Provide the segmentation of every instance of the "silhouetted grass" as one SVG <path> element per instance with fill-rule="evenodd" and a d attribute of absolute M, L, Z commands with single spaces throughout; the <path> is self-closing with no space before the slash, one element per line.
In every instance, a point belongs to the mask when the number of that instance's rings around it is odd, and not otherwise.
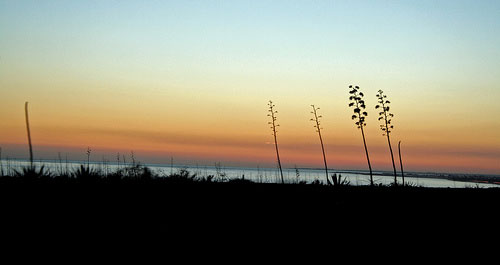
<path fill-rule="evenodd" d="M 0 176 L 0 204 L 4 218 L 18 217 L 30 221 L 30 227 L 44 219 L 59 228 L 67 224 L 69 216 L 81 224 L 67 231 L 99 227 L 106 229 L 120 228 L 122 234 L 131 229 L 140 230 L 147 228 L 163 227 L 169 231 L 176 230 L 175 223 L 189 222 L 205 229 L 216 229 L 221 226 L 241 222 L 262 224 L 280 230 L 280 224 L 271 222 L 274 218 L 292 224 L 299 224 L 299 218 L 311 218 L 324 221 L 330 214 L 339 217 L 345 225 L 349 225 L 349 220 L 363 220 L 364 224 L 368 218 L 383 218 L 390 220 L 389 216 L 396 216 L 404 221 L 421 216 L 429 216 L 429 211 L 441 214 L 459 213 L 465 209 L 479 209 L 483 212 L 494 211 L 500 202 L 500 189 L 454 188 L 426 188 L 409 185 L 393 187 L 380 185 L 368 186 L 352 186 L 338 175 L 331 178 L 337 180 L 338 185 L 328 185 L 323 181 L 317 180 L 310 183 L 257 183 L 242 177 L 223 181 L 212 175 L 200 176 L 183 169 L 168 175 L 157 175 L 142 164 L 118 169 L 106 175 L 101 171 L 83 165 L 67 174 L 61 175 L 50 173 L 44 166 L 32 170 L 28 167 L 12 176 Z M 145 225 L 137 228 L 136 223 Z"/>
<path fill-rule="evenodd" d="M 244 174 L 239 178 L 230 178 L 218 167 L 216 175 L 208 175 L 204 176 L 191 172 L 186 169 L 182 169 L 168 173 L 162 172 L 156 173 L 146 166 L 138 163 L 137 164 L 121 167 L 115 169 L 89 166 L 82 164 L 78 167 L 74 169 L 59 170 L 57 167 L 52 171 L 45 165 L 23 167 L 19 169 L 14 169 L 4 170 L 4 174 L 0 174 L 0 178 L 11 178 L 15 180 L 45 180 L 49 182 L 57 180 L 61 181 L 90 183 L 94 182 L 105 183 L 117 183 L 125 181 L 138 183 L 145 182 L 192 183 L 246 183 L 267 184 L 258 180 L 245 179 Z M 470 182 L 472 186 L 475 183 L 499 183 L 500 178 L 491 176 L 467 176 L 469 175 L 451 177 L 444 174 L 441 178 L 451 180 Z M 351 186 L 348 179 L 339 174 L 331 174 L 332 186 Z M 315 180 L 311 182 L 301 181 L 294 181 L 286 182 L 287 185 L 301 184 L 312 185 L 322 185 L 326 186 L 329 184 L 319 180 Z M 373 186 L 382 187 L 394 186 L 381 184 Z M 415 183 L 409 183 L 405 186 L 415 187 Z M 296 169 L 297 176 L 300 176 L 300 172 Z"/>

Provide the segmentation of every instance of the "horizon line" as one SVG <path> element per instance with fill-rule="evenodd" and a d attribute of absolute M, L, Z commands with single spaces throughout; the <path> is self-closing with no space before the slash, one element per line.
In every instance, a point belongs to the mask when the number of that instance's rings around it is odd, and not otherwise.
<path fill-rule="evenodd" d="M 450 175 L 475 176 L 500 176 L 500 174 L 484 173 L 474 173 L 452 172 L 426 171 L 405 171 L 405 174 L 433 174 L 431 175 L 440 174 Z M 216 164 L 221 162 L 215 162 L 211 165 L 207 164 L 200 164 L 196 163 L 196 165 L 182 164 L 154 163 L 146 163 L 136 162 L 135 165 L 140 165 L 158 167 L 175 167 L 179 168 L 184 167 L 190 168 L 197 167 L 216 167 Z M 80 163 L 85 164 L 88 162 L 84 160 L 77 160 L 73 159 L 69 160 L 47 159 L 34 159 L 34 163 L 41 163 L 45 162 L 56 163 Z M 345 169 L 328 168 L 329 171 L 335 171 L 331 174 L 340 173 L 350 173 L 369 174 L 369 170 L 365 169 Z M 101 164 L 124 165 L 134 165 L 134 162 L 99 161 L 95 160 L 90 160 L 90 164 Z M 242 166 L 221 166 L 224 168 L 237 168 L 256 169 L 279 170 L 277 167 Z M 284 169 L 291 170 L 299 169 L 306 170 L 325 170 L 321 167 L 283 167 Z M 5 161 L 30 162 L 28 158 L 5 158 L 1 157 L 0 161 Z M 373 173 L 387 173 L 392 176 L 392 170 L 373 170 Z M 401 176 L 399 171 L 397 177 Z"/>

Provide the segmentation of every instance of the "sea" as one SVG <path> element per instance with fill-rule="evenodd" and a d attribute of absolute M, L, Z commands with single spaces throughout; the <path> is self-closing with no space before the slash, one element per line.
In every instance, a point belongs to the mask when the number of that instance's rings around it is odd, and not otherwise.
<path fill-rule="evenodd" d="M 232 179 L 244 179 L 253 181 L 259 183 L 282 183 L 281 176 L 279 168 L 241 167 L 234 167 L 224 166 L 219 163 L 212 165 L 187 165 L 165 164 L 143 164 L 160 176 L 165 176 L 185 170 L 196 177 L 203 177 L 212 176 L 215 181 L 228 181 Z M 454 174 L 410 172 L 405 172 L 405 183 L 413 186 L 443 188 L 500 188 L 500 184 L 486 183 L 479 181 L 473 182 L 456 180 L 465 175 L 461 174 Z M 44 168 L 55 175 L 72 171 L 83 165 L 99 170 L 105 175 L 133 165 L 130 163 L 73 161 L 40 160 L 33 162 L 36 167 L 46 166 Z M 285 183 L 326 183 L 326 176 L 324 168 L 283 168 L 283 178 Z M 356 170 L 348 170 L 328 169 L 329 176 L 334 174 L 341 175 L 341 179 L 351 185 L 355 186 L 370 185 L 370 177 L 368 171 Z M 0 161 L 0 173 L 3 175 L 13 175 L 15 171 L 23 168 L 29 166 L 29 161 L 17 159 L 4 159 Z M 374 184 L 390 185 L 394 183 L 394 176 L 392 172 L 384 171 L 374 171 L 373 176 Z M 398 184 L 402 184 L 402 178 L 399 172 L 397 178 Z"/>

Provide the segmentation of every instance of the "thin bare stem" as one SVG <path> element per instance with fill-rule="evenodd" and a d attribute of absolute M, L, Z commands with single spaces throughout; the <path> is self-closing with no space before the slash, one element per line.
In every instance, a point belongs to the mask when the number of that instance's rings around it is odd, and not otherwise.
<path fill-rule="evenodd" d="M 328 174 L 328 169 L 325 151 L 321 133 L 320 118 L 323 116 L 318 116 L 317 111 L 320 109 L 318 108 L 317 108 L 313 105 L 311 105 L 311 106 L 313 110 L 311 113 L 314 115 L 314 119 L 312 119 L 310 120 L 315 122 L 314 128 L 315 126 L 316 130 L 318 133 L 322 150 L 323 158 L 325 169 L 326 179 L 328 184 L 331 185 Z M 334 183 L 336 183 L 336 179 L 333 179 Z"/>
<path fill-rule="evenodd" d="M 27 132 L 28 141 L 30 158 L 30 165 L 32 169 L 33 167 L 33 154 L 31 137 L 29 121 L 28 106 L 28 102 L 25 102 L 25 116 Z"/>
<path fill-rule="evenodd" d="M 361 129 L 362 137 L 364 145 L 365 152 L 369 169 L 370 175 L 370 185 L 373 186 L 374 186 L 373 176 L 372 173 L 372 169 L 371 165 L 368 151 L 365 137 L 364 130 L 364 126 L 362 126 Z"/>
<path fill-rule="evenodd" d="M 401 141 L 399 141 L 398 145 L 399 157 L 401 170 L 402 178 L 402 183 L 404 187 L 405 184 L 404 174 L 403 165 L 401 153 Z"/>

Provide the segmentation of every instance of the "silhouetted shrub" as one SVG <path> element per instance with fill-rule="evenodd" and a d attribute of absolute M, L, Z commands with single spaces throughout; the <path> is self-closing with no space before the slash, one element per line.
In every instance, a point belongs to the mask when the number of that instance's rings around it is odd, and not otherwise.
<path fill-rule="evenodd" d="M 312 182 L 311 181 L 311 185 L 323 185 L 323 183 L 319 180 L 317 179 Z"/>
<path fill-rule="evenodd" d="M 213 181 L 215 177 L 214 175 L 207 175 L 209 176 L 199 178 L 198 181 L 200 182 L 204 182 L 208 183 L 213 182 Z"/>
<path fill-rule="evenodd" d="M 21 171 L 15 170 L 14 171 L 14 175 L 15 177 L 19 177 L 25 180 L 29 180 L 46 179 L 52 177 L 52 174 L 47 170 L 46 170 L 44 165 L 42 165 L 38 170 L 36 166 L 27 166 L 22 168 Z"/>
<path fill-rule="evenodd" d="M 243 178 L 236 178 L 229 180 L 229 183 L 240 184 L 249 184 L 254 182 L 250 180 L 244 178 L 244 174 L 242 177 Z"/>
<path fill-rule="evenodd" d="M 350 181 L 346 179 L 347 178 L 342 179 L 342 175 L 340 174 L 333 174 L 331 177 L 333 181 L 333 185 L 336 187 L 343 186 L 348 186 L 350 185 Z"/>
<path fill-rule="evenodd" d="M 192 174 L 191 176 L 190 172 L 186 169 L 180 169 L 179 171 L 170 175 L 166 177 L 166 179 L 168 182 L 179 183 L 191 183 L 196 181 L 196 174 Z"/>
<path fill-rule="evenodd" d="M 100 171 L 96 169 L 94 169 L 88 166 L 80 165 L 80 167 L 73 172 L 72 175 L 75 178 L 79 181 L 83 183 L 90 183 L 95 182 L 101 179 L 101 175 L 102 175 Z"/>

